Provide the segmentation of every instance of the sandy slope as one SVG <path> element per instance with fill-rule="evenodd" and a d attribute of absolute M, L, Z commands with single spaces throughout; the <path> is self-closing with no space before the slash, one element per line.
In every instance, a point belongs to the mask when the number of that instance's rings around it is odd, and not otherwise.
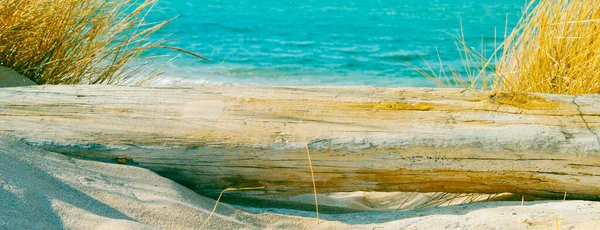
<path fill-rule="evenodd" d="M 12 139 L 0 138 L 0 214 L 0 229 L 156 229 L 198 229 L 207 217 L 215 201 L 198 195 L 188 189 L 145 169 L 135 167 L 74 159 L 24 145 Z M 322 214 L 323 221 L 318 224 L 313 218 L 299 216 L 313 216 L 315 213 L 269 208 L 237 208 L 220 204 L 216 215 L 210 220 L 207 229 L 251 229 L 255 228 L 294 229 L 467 229 L 542 229 L 554 228 L 557 216 L 562 229 L 593 229 L 600 214 L 600 203 L 585 201 L 533 202 L 521 207 L 517 202 L 494 202 L 395 212 L 367 212 L 337 215 Z M 600 229 L 600 222 L 595 228 Z"/>

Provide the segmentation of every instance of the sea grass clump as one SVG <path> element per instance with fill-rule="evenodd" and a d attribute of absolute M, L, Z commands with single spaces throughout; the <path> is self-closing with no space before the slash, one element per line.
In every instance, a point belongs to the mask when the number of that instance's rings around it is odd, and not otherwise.
<path fill-rule="evenodd" d="M 0 66 L 11 68 L 38 84 L 110 84 L 143 83 L 149 81 L 157 72 L 148 60 L 148 56 L 141 57 L 147 50 L 155 48 L 171 48 L 164 46 L 166 39 L 150 39 L 151 35 L 169 22 L 148 23 L 143 19 L 155 2 L 154 0 L 139 2 L 108 0 L 2 0 L 0 4 Z"/>
<path fill-rule="evenodd" d="M 512 32 L 506 34 L 504 40 L 489 56 L 483 51 L 466 44 L 463 34 L 454 35 L 458 50 L 463 62 L 463 69 L 442 64 L 440 57 L 440 70 L 435 70 L 432 64 L 428 64 L 428 69 L 414 68 L 419 72 L 443 86 L 448 86 L 472 89 L 480 89 L 507 92 L 532 92 L 575 95 L 580 94 L 600 94 L 600 4 L 585 0 L 557 0 L 537 1 L 533 0 L 527 5 L 520 21 Z"/>
<path fill-rule="evenodd" d="M 533 1 L 530 6 L 532 10 L 526 13 L 519 24 L 506 39 L 503 46 L 504 51 L 499 62 L 496 72 L 498 76 L 497 88 L 507 91 L 528 92 L 537 92 L 557 94 L 595 94 L 600 93 L 600 4 L 594 1 L 582 0 L 550 0 L 546 1 Z"/>

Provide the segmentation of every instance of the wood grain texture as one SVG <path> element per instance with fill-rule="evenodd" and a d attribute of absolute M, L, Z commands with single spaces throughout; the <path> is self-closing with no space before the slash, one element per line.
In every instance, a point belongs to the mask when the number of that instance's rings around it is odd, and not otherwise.
<path fill-rule="evenodd" d="M 480 92 L 454 89 L 384 88 L 323 88 L 232 86 L 183 88 L 116 86 L 36 86 L 0 89 L 0 134 L 21 138 L 27 142 L 55 151 L 92 159 L 105 160 L 123 157 L 207 195 L 213 195 L 228 187 L 245 187 L 266 186 L 264 191 L 243 192 L 247 194 L 290 195 L 313 192 L 304 144 L 304 134 L 308 140 L 314 167 L 318 192 L 365 191 L 475 192 L 486 193 L 508 192 L 547 196 L 561 196 L 566 192 L 573 198 L 600 199 L 600 139 L 597 133 L 600 127 L 600 95 L 577 96 L 535 95 Z"/>

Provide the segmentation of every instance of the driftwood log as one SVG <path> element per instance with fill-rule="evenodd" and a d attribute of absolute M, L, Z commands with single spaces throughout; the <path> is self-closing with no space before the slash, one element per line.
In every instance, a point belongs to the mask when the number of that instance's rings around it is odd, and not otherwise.
<path fill-rule="evenodd" d="M 185 185 L 202 194 L 213 195 L 228 187 L 250 187 L 265 186 L 264 190 L 252 192 L 276 195 L 312 193 L 311 176 L 305 148 L 305 137 L 311 153 L 318 193 L 349 191 L 372 191 L 469 192 L 488 193 L 509 192 L 542 196 L 562 196 L 566 192 L 573 198 L 600 199 L 600 107 L 600 95 L 572 96 L 480 92 L 452 89 L 386 88 L 309 88 L 234 86 L 183 88 L 116 86 L 34 86 L 30 87 L 0 89 L 0 133 L 15 137 L 50 150 L 79 157 L 140 165 Z"/>

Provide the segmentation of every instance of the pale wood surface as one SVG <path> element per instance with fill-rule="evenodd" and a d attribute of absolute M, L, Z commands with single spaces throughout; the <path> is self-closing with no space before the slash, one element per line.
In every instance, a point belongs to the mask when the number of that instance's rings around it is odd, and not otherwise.
<path fill-rule="evenodd" d="M 203 194 L 212 195 L 228 187 L 266 186 L 266 190 L 251 192 L 278 195 L 312 193 L 312 187 L 304 143 L 304 132 L 311 151 L 318 191 L 322 193 L 348 191 L 412 191 L 479 192 L 486 193 L 509 192 L 562 197 L 565 191 L 573 198 L 600 199 L 600 139 L 595 131 L 600 129 L 600 95 L 576 96 L 496 94 L 452 89 L 312 88 L 235 86 L 183 88 L 161 88 L 122 86 L 35 86 L 30 87 L 0 89 L 0 134 L 21 138 L 25 141 L 55 151 L 98 160 L 128 157 L 140 165 L 190 187 Z"/>

